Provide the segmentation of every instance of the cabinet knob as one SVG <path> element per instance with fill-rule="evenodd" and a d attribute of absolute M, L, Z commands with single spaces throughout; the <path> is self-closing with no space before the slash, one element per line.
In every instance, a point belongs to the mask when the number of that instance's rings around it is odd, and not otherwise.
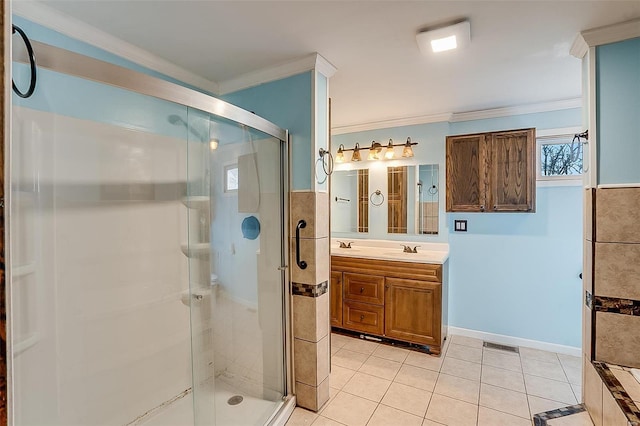
<path fill-rule="evenodd" d="M 481 205 L 480 208 L 481 211 L 484 211 L 485 210 L 485 206 L 483 205 Z"/>
<path fill-rule="evenodd" d="M 364 315 L 360 315 L 360 320 L 362 321 L 364 319 Z"/>
<path fill-rule="evenodd" d="M 493 208 L 495 210 L 497 210 L 497 205 L 494 205 Z"/>
<path fill-rule="evenodd" d="M 364 291 L 364 287 L 361 287 L 360 289 L 360 293 L 363 293 Z"/>

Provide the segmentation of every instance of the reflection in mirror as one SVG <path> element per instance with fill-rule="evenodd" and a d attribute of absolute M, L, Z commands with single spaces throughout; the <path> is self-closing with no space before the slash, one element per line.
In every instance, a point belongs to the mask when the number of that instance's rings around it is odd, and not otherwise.
<path fill-rule="evenodd" d="M 388 193 L 388 233 L 407 233 L 407 191 L 408 169 L 407 165 L 398 167 L 387 167 Z"/>
<path fill-rule="evenodd" d="M 418 226 L 417 233 L 434 235 L 438 234 L 439 220 L 439 215 L 438 200 L 439 196 L 438 171 L 438 165 L 419 165 L 418 188 Z"/>
<path fill-rule="evenodd" d="M 331 220 L 332 232 L 368 232 L 369 213 L 368 206 L 368 188 L 369 174 L 367 169 L 353 170 L 335 171 L 331 176 L 331 193 L 332 197 Z"/>

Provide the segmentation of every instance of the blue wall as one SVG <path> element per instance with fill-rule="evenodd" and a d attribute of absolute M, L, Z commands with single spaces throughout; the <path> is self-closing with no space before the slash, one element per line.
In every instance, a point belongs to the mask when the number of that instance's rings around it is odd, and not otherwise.
<path fill-rule="evenodd" d="M 640 183 L 640 37 L 620 42 L 598 46 L 596 52 L 596 73 L 598 164 L 598 184 Z"/>
<path fill-rule="evenodd" d="M 581 347 L 581 283 L 578 276 L 582 269 L 582 185 L 538 187 L 536 213 L 502 213 L 498 214 L 478 213 L 442 213 L 446 218 L 443 234 L 437 237 L 405 236 L 404 240 L 448 241 L 450 246 L 449 273 L 449 325 L 457 327 L 575 347 Z M 351 148 L 356 141 L 365 146 L 373 139 L 383 142 L 390 137 L 400 140 L 409 136 L 420 143 L 414 160 L 420 163 L 440 163 L 441 182 L 445 182 L 444 157 L 446 135 L 532 127 L 543 129 L 563 128 L 581 125 L 581 108 L 482 120 L 401 127 L 333 136 L 334 151 L 340 142 Z M 452 231 L 454 219 L 467 219 L 469 232 L 457 233 Z M 446 209 L 442 198 L 440 207 L 442 212 Z M 441 184 L 440 190 L 443 195 L 446 188 Z"/>
<path fill-rule="evenodd" d="M 312 139 L 312 114 L 313 72 L 309 71 L 301 74 L 246 89 L 223 96 L 223 100 L 253 112 L 283 128 L 289 129 L 292 141 L 291 146 L 292 156 L 290 166 L 292 181 L 292 190 L 308 190 L 312 188 L 312 184 L 310 171 Z"/>

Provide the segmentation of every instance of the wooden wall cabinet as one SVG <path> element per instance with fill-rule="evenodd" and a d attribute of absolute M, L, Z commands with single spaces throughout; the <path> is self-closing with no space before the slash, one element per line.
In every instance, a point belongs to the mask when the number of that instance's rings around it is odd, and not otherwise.
<path fill-rule="evenodd" d="M 446 278 L 443 280 L 443 265 L 381 260 L 338 256 L 332 256 L 331 289 L 331 326 L 420 345 L 427 345 L 432 353 L 439 354 L 446 334 L 446 314 L 443 316 L 443 295 L 447 291 Z"/>
<path fill-rule="evenodd" d="M 535 212 L 535 192 L 536 186 L 535 157 L 535 128 L 476 134 L 450 136 L 446 138 L 446 210 L 450 212 Z"/>

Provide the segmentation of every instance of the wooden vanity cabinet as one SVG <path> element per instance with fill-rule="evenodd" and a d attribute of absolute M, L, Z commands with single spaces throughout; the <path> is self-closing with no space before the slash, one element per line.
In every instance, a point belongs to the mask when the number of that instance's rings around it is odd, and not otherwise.
<path fill-rule="evenodd" d="M 445 335 L 446 315 L 443 315 L 443 296 L 446 292 L 446 279 L 443 281 L 443 265 L 337 256 L 332 256 L 331 261 L 331 326 L 338 328 L 359 332 L 420 345 L 428 345 L 431 352 L 439 355 Z"/>
<path fill-rule="evenodd" d="M 446 210 L 452 212 L 535 212 L 535 185 L 536 181 L 535 162 L 535 128 L 465 135 L 447 136 L 446 141 Z"/>

